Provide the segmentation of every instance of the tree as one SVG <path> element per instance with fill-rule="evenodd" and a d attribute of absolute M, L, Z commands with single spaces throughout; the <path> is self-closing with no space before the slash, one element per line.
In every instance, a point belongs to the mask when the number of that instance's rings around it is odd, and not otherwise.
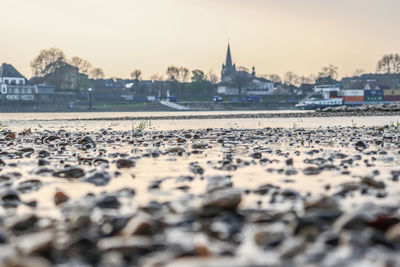
<path fill-rule="evenodd" d="M 180 67 L 179 70 L 179 76 L 181 81 L 185 83 L 188 82 L 189 78 L 189 73 L 190 73 L 188 69 L 184 67 Z"/>
<path fill-rule="evenodd" d="M 191 78 L 192 82 L 196 83 L 197 82 L 201 82 L 205 80 L 205 75 L 203 71 L 199 70 L 193 70 L 192 72 L 192 76 Z"/>
<path fill-rule="evenodd" d="M 169 66 L 167 69 L 166 73 L 168 77 L 168 80 L 174 81 L 178 80 L 179 76 L 180 73 L 179 68 L 178 68 L 174 66 Z"/>
<path fill-rule="evenodd" d="M 130 75 L 132 79 L 139 81 L 141 78 L 142 74 L 141 70 L 137 69 L 133 71 Z"/>
<path fill-rule="evenodd" d="M 237 71 L 233 76 L 232 82 L 236 85 L 239 90 L 239 94 L 240 94 L 244 93 L 242 92 L 245 86 L 250 82 L 251 78 L 251 76 L 247 73 L 249 72 L 243 71 Z"/>
<path fill-rule="evenodd" d="M 316 82 L 317 78 L 318 77 L 314 74 L 310 74 L 308 77 L 310 81 L 311 84 L 314 84 Z"/>
<path fill-rule="evenodd" d="M 192 71 L 192 75 L 191 79 L 192 81 L 188 87 L 189 91 L 192 95 L 198 95 L 210 93 L 210 90 L 212 90 L 213 86 L 208 80 L 207 82 L 207 77 L 203 71 L 197 69 Z"/>
<path fill-rule="evenodd" d="M 163 81 L 164 79 L 164 77 L 162 75 L 154 74 L 149 78 L 153 81 Z"/>
<path fill-rule="evenodd" d="M 207 75 L 208 81 L 213 84 L 219 83 L 218 82 L 218 77 L 211 69 L 208 73 L 208 77 Z"/>
<path fill-rule="evenodd" d="M 391 74 L 396 73 L 400 73 L 400 55 L 398 54 L 387 54 L 389 55 L 384 55 L 382 59 L 378 61 L 377 66 L 377 71 L 382 73 Z"/>
<path fill-rule="evenodd" d="M 362 69 L 356 69 L 353 74 L 353 76 L 360 76 L 366 72 Z"/>
<path fill-rule="evenodd" d="M 338 67 L 335 66 L 331 64 L 330 65 L 322 68 L 321 72 L 318 73 L 318 78 L 329 78 L 329 77 L 334 80 L 336 80 L 338 76 Z"/>
<path fill-rule="evenodd" d="M 299 86 L 303 84 L 311 84 L 312 82 L 310 78 L 306 76 L 299 76 L 298 78 L 297 85 Z"/>
<path fill-rule="evenodd" d="M 271 75 L 265 74 L 267 75 L 262 75 L 263 78 L 273 81 L 275 83 L 282 83 L 282 80 L 280 76 L 276 74 L 269 74 Z"/>
<path fill-rule="evenodd" d="M 290 85 L 295 85 L 297 84 L 299 79 L 298 75 L 291 71 L 289 71 L 284 74 L 284 80 L 285 84 Z"/>
<path fill-rule="evenodd" d="M 87 60 L 74 56 L 76 57 L 72 57 L 69 61 L 70 64 L 78 68 L 79 72 L 84 74 L 88 74 L 92 66 Z"/>
<path fill-rule="evenodd" d="M 66 58 L 64 53 L 61 49 L 55 48 L 51 48 L 47 49 L 44 49 L 40 51 L 39 55 L 32 60 L 30 64 L 32 71 L 35 76 L 43 77 L 52 72 L 59 67 L 65 64 Z"/>
<path fill-rule="evenodd" d="M 101 79 L 105 77 L 104 71 L 100 68 L 95 68 L 91 70 L 90 73 L 91 77 L 94 79 Z"/>

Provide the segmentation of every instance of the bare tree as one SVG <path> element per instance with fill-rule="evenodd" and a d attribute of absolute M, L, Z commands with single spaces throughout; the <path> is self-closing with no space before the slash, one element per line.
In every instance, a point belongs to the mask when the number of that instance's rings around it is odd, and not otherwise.
<path fill-rule="evenodd" d="M 315 83 L 317 79 L 317 75 L 313 74 L 310 74 L 308 77 L 310 81 L 311 84 L 314 84 Z"/>
<path fill-rule="evenodd" d="M 281 77 L 279 75 L 275 74 L 266 74 L 261 76 L 264 78 L 272 81 L 275 83 L 281 83 L 282 81 Z"/>
<path fill-rule="evenodd" d="M 387 54 L 389 55 L 384 55 L 382 59 L 378 61 L 377 66 L 377 71 L 380 72 L 388 74 L 396 73 L 400 73 L 400 55 L 398 54 Z"/>
<path fill-rule="evenodd" d="M 141 70 L 137 69 L 135 69 L 130 75 L 132 79 L 136 80 L 140 80 L 142 76 L 142 74 Z"/>
<path fill-rule="evenodd" d="M 190 72 L 189 69 L 188 69 L 184 67 L 180 67 L 179 70 L 179 72 L 180 80 L 185 83 L 189 81 Z"/>
<path fill-rule="evenodd" d="M 162 75 L 154 74 L 149 78 L 153 81 L 163 81 L 164 79 L 164 77 Z"/>
<path fill-rule="evenodd" d="M 200 82 L 205 80 L 205 75 L 203 71 L 199 70 L 198 71 L 197 69 L 192 71 L 192 76 L 191 78 L 192 82 Z"/>
<path fill-rule="evenodd" d="M 400 73 L 400 55 L 398 54 L 394 54 L 393 57 L 393 65 L 394 73 L 398 73 L 396 74 Z"/>
<path fill-rule="evenodd" d="M 105 77 L 104 71 L 100 68 L 95 68 L 90 71 L 90 76 L 94 79 L 101 79 Z"/>
<path fill-rule="evenodd" d="M 76 57 L 72 57 L 69 61 L 70 64 L 78 68 L 79 72 L 83 73 L 84 74 L 88 74 L 92 66 L 87 60 L 74 56 Z"/>
<path fill-rule="evenodd" d="M 168 80 L 177 80 L 179 79 L 179 75 L 180 73 L 179 68 L 178 68 L 174 66 L 169 66 L 167 69 L 166 73 L 168 77 Z"/>
<path fill-rule="evenodd" d="M 359 68 L 355 70 L 353 74 L 353 76 L 360 76 L 366 72 L 362 69 L 359 69 Z"/>
<path fill-rule="evenodd" d="M 48 48 L 50 49 L 45 49 L 40 51 L 39 55 L 32 60 L 30 64 L 32 71 L 35 76 L 39 76 L 42 77 L 52 72 L 56 69 L 64 64 L 65 64 L 66 58 L 64 53 L 61 49 L 55 48 Z"/>
<path fill-rule="evenodd" d="M 291 71 L 289 71 L 284 74 L 284 80 L 285 84 L 290 85 L 296 85 L 298 83 L 298 79 L 299 79 L 298 75 Z"/>
<path fill-rule="evenodd" d="M 218 77 L 211 69 L 208 73 L 207 77 L 209 81 L 213 84 L 219 83 L 218 82 Z"/>
<path fill-rule="evenodd" d="M 305 76 L 301 76 L 299 77 L 298 78 L 298 83 L 297 83 L 298 85 L 307 84 L 311 84 L 312 82 L 310 78 L 310 77 Z"/>
<path fill-rule="evenodd" d="M 336 80 L 338 76 L 338 67 L 335 66 L 331 64 L 330 65 L 322 68 L 321 72 L 318 73 L 318 77 L 321 78 L 330 78 Z"/>

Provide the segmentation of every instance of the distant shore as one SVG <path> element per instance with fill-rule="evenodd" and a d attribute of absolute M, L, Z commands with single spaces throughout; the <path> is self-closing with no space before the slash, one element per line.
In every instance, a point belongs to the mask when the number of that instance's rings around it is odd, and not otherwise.
<path fill-rule="evenodd" d="M 381 116 L 400 116 L 400 111 L 393 112 L 391 111 L 382 112 L 384 111 L 376 112 L 361 112 L 357 111 L 349 112 L 317 112 L 313 111 L 307 112 L 300 112 L 292 111 L 294 112 L 282 113 L 249 113 L 237 114 L 205 115 L 182 115 L 150 116 L 146 116 L 134 117 L 130 116 L 122 117 L 115 117 L 111 118 L 107 117 L 91 118 L 67 119 L 67 121 L 73 121 L 77 120 L 82 121 L 99 121 L 104 120 L 111 121 L 109 120 L 121 121 L 125 120 L 129 121 L 136 120 L 191 120 L 218 119 L 234 119 L 236 118 L 241 119 L 274 118 L 298 118 L 333 117 L 358 117 Z"/>

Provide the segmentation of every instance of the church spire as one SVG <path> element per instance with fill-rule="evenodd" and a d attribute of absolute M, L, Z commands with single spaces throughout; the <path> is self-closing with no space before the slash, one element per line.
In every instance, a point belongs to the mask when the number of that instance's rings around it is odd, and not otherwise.
<path fill-rule="evenodd" d="M 228 42 L 228 46 L 227 53 L 225 66 L 228 68 L 232 67 L 232 59 L 231 54 L 230 45 Z"/>

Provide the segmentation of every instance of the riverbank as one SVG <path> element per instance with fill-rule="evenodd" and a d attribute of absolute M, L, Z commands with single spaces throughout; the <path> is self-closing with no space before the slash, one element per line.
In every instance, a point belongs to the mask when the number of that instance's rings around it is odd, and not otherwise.
<path fill-rule="evenodd" d="M 15 130 L 11 127 L 0 132 L 0 212 L 1 262 L 7 265 L 32 266 L 69 265 L 104 266 L 116 265 L 167 266 L 305 266 L 312 265 L 337 266 L 345 264 L 378 265 L 399 265 L 400 236 L 399 148 L 400 131 L 396 125 L 375 127 L 330 127 L 306 129 L 300 128 L 220 129 L 215 128 L 156 131 L 147 128 L 125 131 L 109 126 L 93 130 L 37 129 Z"/>
<path fill-rule="evenodd" d="M 357 106 L 359 107 L 344 106 L 333 108 L 326 108 L 322 110 L 318 109 L 314 111 L 286 110 L 267 111 L 263 110 L 234 110 L 208 111 L 191 111 L 187 112 L 173 111 L 134 112 L 126 112 L 130 114 L 125 117 L 123 112 L 84 112 L 80 113 L 76 112 L 69 112 L 63 114 L 71 114 L 70 116 L 64 116 L 59 120 L 76 121 L 125 121 L 148 120 L 203 120 L 242 119 L 268 119 L 291 118 L 318 118 L 341 117 L 391 117 L 400 116 L 400 104 L 386 105 Z M 42 115 L 34 116 L 29 120 L 41 120 Z M 64 113 L 54 113 L 38 112 L 38 114 L 62 114 Z M 11 116 L 4 115 L 5 120 Z M 53 120 L 58 120 L 57 115 Z"/>

